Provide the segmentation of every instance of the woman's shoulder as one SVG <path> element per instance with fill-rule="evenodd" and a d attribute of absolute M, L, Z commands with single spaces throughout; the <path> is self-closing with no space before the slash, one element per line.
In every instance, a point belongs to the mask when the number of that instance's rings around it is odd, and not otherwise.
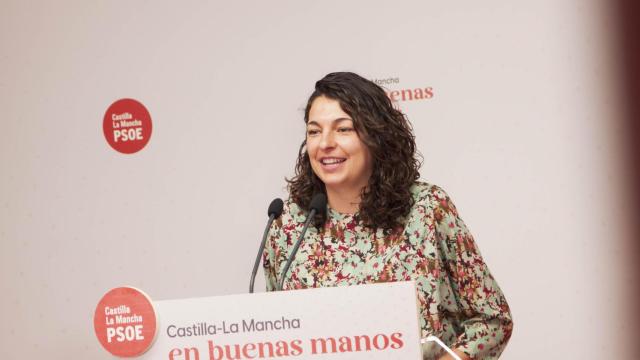
<path fill-rule="evenodd" d="M 281 215 L 275 219 L 271 226 L 271 230 L 272 234 L 279 234 L 275 237 L 280 241 L 286 241 L 286 239 L 290 238 L 292 232 L 296 230 L 299 225 L 304 222 L 306 216 L 306 212 L 300 208 L 297 204 L 290 199 L 284 200 L 283 209 Z"/>
<path fill-rule="evenodd" d="M 430 183 L 422 181 L 417 181 L 411 186 L 411 191 L 415 205 L 422 206 L 432 206 L 439 203 L 443 201 L 449 201 L 449 195 L 440 186 Z"/>
<path fill-rule="evenodd" d="M 282 220 L 284 223 L 291 222 L 300 223 L 298 222 L 303 222 L 307 215 L 307 211 L 303 209 L 289 197 L 284 203 L 282 215 Z"/>
<path fill-rule="evenodd" d="M 412 211 L 412 215 L 414 219 L 429 219 L 429 221 L 434 221 L 436 225 L 444 225 L 448 226 L 455 223 L 459 217 L 458 211 L 455 205 L 446 191 L 440 187 L 436 185 L 424 182 L 416 182 L 412 187 L 412 193 L 414 197 L 414 205 Z"/>

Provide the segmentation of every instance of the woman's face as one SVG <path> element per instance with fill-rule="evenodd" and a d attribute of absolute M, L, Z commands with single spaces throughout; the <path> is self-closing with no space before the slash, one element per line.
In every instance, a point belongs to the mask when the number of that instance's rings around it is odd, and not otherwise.
<path fill-rule="evenodd" d="M 328 191 L 359 191 L 367 185 L 372 172 L 372 157 L 368 148 L 361 140 L 354 128 L 353 121 L 349 115 L 342 110 L 338 101 L 321 96 L 313 100 L 308 116 L 306 146 L 313 172 L 323 181 Z"/>

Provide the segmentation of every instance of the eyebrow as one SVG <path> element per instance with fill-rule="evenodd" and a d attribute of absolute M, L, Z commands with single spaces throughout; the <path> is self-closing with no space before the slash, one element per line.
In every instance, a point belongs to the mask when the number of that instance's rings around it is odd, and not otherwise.
<path fill-rule="evenodd" d="M 345 121 L 353 121 L 353 119 L 346 117 L 340 117 L 342 118 L 337 118 L 330 122 L 335 123 Z M 314 121 L 309 121 L 306 126 L 313 125 L 320 127 L 320 125 L 318 122 Z"/>

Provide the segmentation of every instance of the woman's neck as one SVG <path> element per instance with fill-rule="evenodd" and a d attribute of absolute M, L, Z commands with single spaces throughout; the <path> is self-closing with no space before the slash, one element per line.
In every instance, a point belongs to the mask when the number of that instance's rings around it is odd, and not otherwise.
<path fill-rule="evenodd" d="M 327 187 L 326 189 L 329 206 L 333 209 L 341 213 L 353 214 L 358 212 L 360 206 L 361 198 L 361 190 L 338 190 Z"/>

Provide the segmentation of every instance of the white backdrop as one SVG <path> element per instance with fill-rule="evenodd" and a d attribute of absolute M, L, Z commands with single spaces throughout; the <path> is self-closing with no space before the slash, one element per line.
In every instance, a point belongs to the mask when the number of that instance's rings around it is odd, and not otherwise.
<path fill-rule="evenodd" d="M 351 70 L 371 79 L 399 79 L 387 85 L 389 91 L 432 87 L 433 98 L 398 102 L 413 123 L 423 159 L 422 178 L 445 188 L 454 200 L 510 303 L 516 325 L 504 359 L 576 358 L 593 359 L 629 356 L 624 284 L 631 279 L 621 261 L 626 235 L 619 144 L 618 100 L 612 44 L 612 20 L 602 0 L 545 0 L 524 2 L 496 1 L 479 3 L 326 1 L 227 2 L 77 1 L 32 3 L 4 0 L 0 6 L 0 103 L 2 111 L 0 138 L 0 357 L 8 359 L 108 359 L 93 333 L 92 315 L 99 298 L 110 288 L 126 284 L 142 288 L 156 300 L 247 292 L 248 278 L 272 197 L 286 197 L 284 177 L 292 175 L 297 150 L 303 135 L 302 109 L 315 81 L 331 71 Z M 128 97 L 141 101 L 151 113 L 154 129 L 149 145 L 137 154 L 123 155 L 109 147 L 102 133 L 102 116 L 112 101 Z M 262 271 L 256 287 L 263 289 Z"/>

